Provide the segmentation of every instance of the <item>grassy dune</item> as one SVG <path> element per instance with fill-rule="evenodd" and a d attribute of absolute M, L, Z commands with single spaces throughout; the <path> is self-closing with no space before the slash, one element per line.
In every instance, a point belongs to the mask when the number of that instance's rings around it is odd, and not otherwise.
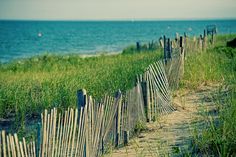
<path fill-rule="evenodd" d="M 190 55 L 187 59 L 185 63 L 185 73 L 184 78 L 182 82 L 183 83 L 185 87 L 190 88 L 194 88 L 193 89 L 204 83 L 207 84 L 207 83 L 220 84 L 235 84 L 236 57 L 236 49 L 223 47 L 224 46 L 217 46 L 208 50 L 204 53 L 194 53 Z"/>
<path fill-rule="evenodd" d="M 42 109 L 56 107 L 63 108 L 76 105 L 76 92 L 78 89 L 85 88 L 89 94 L 100 100 L 99 99 L 106 94 L 112 95 L 119 89 L 124 91 L 130 88 L 134 85 L 136 76 L 137 74 L 141 74 L 147 66 L 160 58 L 160 52 L 141 52 L 143 53 L 129 54 L 122 54 L 107 56 L 106 55 L 95 57 L 82 58 L 75 55 L 62 56 L 48 55 L 30 58 L 31 59 L 20 60 L 7 64 L 0 65 L 0 117 L 4 118 L 17 117 L 16 121 L 24 123 L 25 117 L 31 118 L 31 116 L 40 115 Z"/>
<path fill-rule="evenodd" d="M 236 156 L 236 90 L 236 49 L 225 47 L 227 39 L 228 40 L 236 37 L 236 35 L 229 35 L 227 36 L 219 36 L 216 43 L 214 48 L 209 48 L 206 52 L 202 53 L 197 53 L 190 55 L 186 61 L 185 66 L 185 73 L 184 78 L 181 83 L 183 88 L 191 89 L 195 89 L 200 86 L 204 85 L 217 84 L 220 86 L 219 91 L 219 96 L 213 98 L 214 102 L 218 107 L 217 112 L 219 116 L 217 123 L 210 115 L 206 115 L 205 123 L 207 123 L 209 127 L 205 128 L 202 132 L 196 132 L 195 135 L 194 144 L 195 150 L 198 155 L 215 156 Z M 221 89 L 228 86 L 229 92 L 222 97 L 222 93 Z"/>

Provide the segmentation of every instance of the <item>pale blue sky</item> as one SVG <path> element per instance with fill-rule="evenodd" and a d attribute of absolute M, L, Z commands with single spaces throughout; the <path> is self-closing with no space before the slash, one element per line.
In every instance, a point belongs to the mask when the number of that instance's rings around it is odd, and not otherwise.
<path fill-rule="evenodd" d="M 236 0 L 0 0 L 0 19 L 29 19 L 62 20 L 99 20 L 140 19 L 188 19 L 231 18 L 236 18 Z"/>

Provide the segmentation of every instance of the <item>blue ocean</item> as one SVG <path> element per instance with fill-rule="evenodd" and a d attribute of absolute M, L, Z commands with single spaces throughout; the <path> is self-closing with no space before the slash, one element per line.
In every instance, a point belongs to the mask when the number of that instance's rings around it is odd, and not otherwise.
<path fill-rule="evenodd" d="M 119 52 L 126 47 L 138 41 L 142 43 L 154 40 L 158 40 L 160 36 L 165 35 L 169 37 L 174 37 L 175 33 L 183 34 L 185 32 L 190 36 L 202 34 L 207 25 L 211 25 L 213 24 L 217 26 L 218 34 L 231 34 L 236 33 L 236 20 L 204 20 L 202 21 L 199 20 L 195 21 L 0 21 L 0 62 L 8 62 L 14 59 L 20 58 L 24 58 L 47 53 L 60 54 L 94 54 L 102 52 Z"/>

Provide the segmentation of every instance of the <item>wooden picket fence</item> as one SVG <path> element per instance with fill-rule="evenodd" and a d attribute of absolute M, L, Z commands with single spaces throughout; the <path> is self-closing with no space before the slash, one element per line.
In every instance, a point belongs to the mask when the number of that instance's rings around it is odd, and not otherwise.
<path fill-rule="evenodd" d="M 82 89 L 77 92 L 78 102 L 76 109 L 70 108 L 63 112 L 59 112 L 56 108 L 49 110 L 45 110 L 41 115 L 41 122 L 38 127 L 37 138 L 26 144 L 25 138 L 21 141 L 18 140 L 17 134 L 12 135 L 10 134 L 6 135 L 5 131 L 0 131 L 0 157 L 63 157 L 67 156 L 72 157 L 88 157 L 101 156 L 107 152 L 113 147 L 117 148 L 128 144 L 131 137 L 135 135 L 137 125 L 156 120 L 160 115 L 172 113 L 175 109 L 172 104 L 171 92 L 177 89 L 184 72 L 184 61 L 187 55 L 195 51 L 200 52 L 204 51 L 207 45 L 207 37 L 196 39 L 190 39 L 185 36 L 173 41 L 164 37 L 164 41 L 159 41 L 164 50 L 164 59 L 149 65 L 144 74 L 137 77 L 136 85 L 131 89 L 122 94 L 119 90 L 114 97 L 106 96 L 100 101 L 96 101 L 91 96 L 87 95 L 86 90 Z"/>
<path fill-rule="evenodd" d="M 76 109 L 69 108 L 63 113 L 59 113 L 57 109 L 55 108 L 49 111 L 45 110 L 41 115 L 41 126 L 39 130 L 39 136 L 36 142 L 34 141 L 30 143 L 29 150 L 26 150 L 27 154 L 17 149 L 22 147 L 20 142 L 18 147 L 18 141 L 16 133 L 14 138 L 10 135 L 8 135 L 11 140 L 11 147 L 7 147 L 9 151 L 2 156 L 14 156 L 15 153 L 21 153 L 21 157 L 28 156 L 53 157 L 62 156 L 99 156 L 105 153 L 110 149 L 109 145 L 117 147 L 128 144 L 129 140 L 135 133 L 136 125 L 140 123 L 143 123 L 154 120 L 159 114 L 168 113 L 174 110 L 171 104 L 171 98 L 167 79 L 162 61 L 158 61 L 152 65 L 150 65 L 144 75 L 137 78 L 136 86 L 129 90 L 123 95 L 119 90 L 115 97 L 105 96 L 100 102 L 96 102 L 92 97 L 87 95 L 85 90 L 79 90 L 77 94 L 78 98 L 78 108 Z M 5 150 L 5 132 L 3 132 L 2 140 L 3 142 L 3 150 Z M 147 115 L 146 117 L 145 108 L 147 108 Z"/>
<path fill-rule="evenodd" d="M 24 137 L 22 141 L 20 141 L 18 139 L 17 133 L 13 135 L 9 134 L 7 136 L 5 131 L 0 131 L 0 156 L 7 157 L 36 157 L 35 141 L 32 141 L 26 144 L 26 141 Z"/>

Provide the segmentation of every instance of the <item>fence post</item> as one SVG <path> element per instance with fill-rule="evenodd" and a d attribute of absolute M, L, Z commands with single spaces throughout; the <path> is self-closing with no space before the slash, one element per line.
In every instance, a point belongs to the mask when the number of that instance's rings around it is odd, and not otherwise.
<path fill-rule="evenodd" d="M 171 42 L 169 37 L 167 40 L 167 58 L 170 59 L 171 59 Z"/>
<path fill-rule="evenodd" d="M 124 145 L 127 146 L 129 142 L 129 131 L 125 130 L 127 131 L 124 131 Z"/>
<path fill-rule="evenodd" d="M 41 139 L 41 124 L 40 123 L 36 124 L 38 125 L 37 128 L 37 143 L 36 148 L 37 146 L 36 151 L 36 157 L 39 157 L 40 156 L 39 152 L 40 154 Z"/>
<path fill-rule="evenodd" d="M 164 45 L 162 37 L 159 38 L 159 43 L 161 48 L 164 48 Z"/>
<path fill-rule="evenodd" d="M 115 143 L 115 147 L 118 147 L 119 146 L 120 136 L 120 123 L 121 113 L 121 109 L 122 97 L 120 89 L 116 94 L 115 96 L 116 100 L 116 103 L 118 103 L 117 106 L 116 121 L 116 134 Z"/>
<path fill-rule="evenodd" d="M 123 136 L 124 140 L 124 146 L 127 146 L 129 142 L 129 128 L 128 130 L 129 122 L 129 116 L 128 107 L 128 103 L 123 104 L 125 105 L 124 108 L 124 112 L 123 110 L 125 117 L 125 125 L 124 123 L 125 127 L 124 132 L 124 138 Z M 139 82 L 138 78 L 137 80 L 137 84 Z"/>
<path fill-rule="evenodd" d="M 182 54 L 184 50 L 183 45 L 183 38 L 184 37 L 180 36 L 180 42 L 181 54 Z"/>
<path fill-rule="evenodd" d="M 85 89 L 81 89 L 77 91 L 77 97 L 78 105 L 77 103 L 78 111 L 82 110 L 81 109 L 81 107 L 85 107 L 87 99 L 86 91 Z M 89 144 L 87 142 L 86 135 L 84 135 L 85 137 L 85 142 L 86 140 L 84 147 L 83 146 L 84 150 L 83 157 L 86 157 L 87 155 L 87 146 L 85 145 Z M 77 113 L 79 113 L 78 116 L 78 125 L 79 123 L 80 112 Z"/>
<path fill-rule="evenodd" d="M 152 118 L 151 108 L 150 97 L 150 87 L 149 89 L 150 85 L 149 83 L 150 79 L 148 75 L 149 74 L 146 74 L 146 99 L 147 113 L 147 122 L 151 122 Z"/>
<path fill-rule="evenodd" d="M 183 47 L 183 38 L 184 37 L 180 36 L 180 47 Z"/>
<path fill-rule="evenodd" d="M 81 89 L 77 91 L 77 107 L 79 112 L 78 113 L 78 121 L 79 123 L 80 112 L 82 106 L 84 109 L 86 102 L 86 95 L 87 93 L 85 89 Z"/>
<path fill-rule="evenodd" d="M 147 122 L 149 122 L 149 118 L 148 103 L 148 99 L 147 95 L 148 97 L 147 92 L 147 78 L 142 81 L 141 82 L 142 93 L 143 97 L 144 105 L 147 109 L 146 112 L 147 116 L 146 117 Z"/>
<path fill-rule="evenodd" d="M 139 42 L 136 42 L 136 47 L 137 51 L 140 51 L 140 47 L 141 47 Z"/>
<path fill-rule="evenodd" d="M 164 35 L 164 60 L 166 65 L 167 63 L 167 52 L 166 51 L 167 47 L 166 43 L 167 45 L 166 41 L 166 37 Z"/>
<path fill-rule="evenodd" d="M 212 46 L 214 43 L 214 31 L 212 29 L 212 34 L 211 32 L 212 38 Z"/>
<path fill-rule="evenodd" d="M 77 91 L 77 95 L 78 105 L 77 103 L 78 107 L 78 110 L 82 109 L 81 108 L 81 107 L 85 107 L 86 101 L 86 90 L 85 89 L 81 89 Z"/>
<path fill-rule="evenodd" d="M 102 137 L 102 145 L 101 143 L 102 147 L 101 150 L 103 155 L 105 152 L 104 143 L 104 139 Z"/>

